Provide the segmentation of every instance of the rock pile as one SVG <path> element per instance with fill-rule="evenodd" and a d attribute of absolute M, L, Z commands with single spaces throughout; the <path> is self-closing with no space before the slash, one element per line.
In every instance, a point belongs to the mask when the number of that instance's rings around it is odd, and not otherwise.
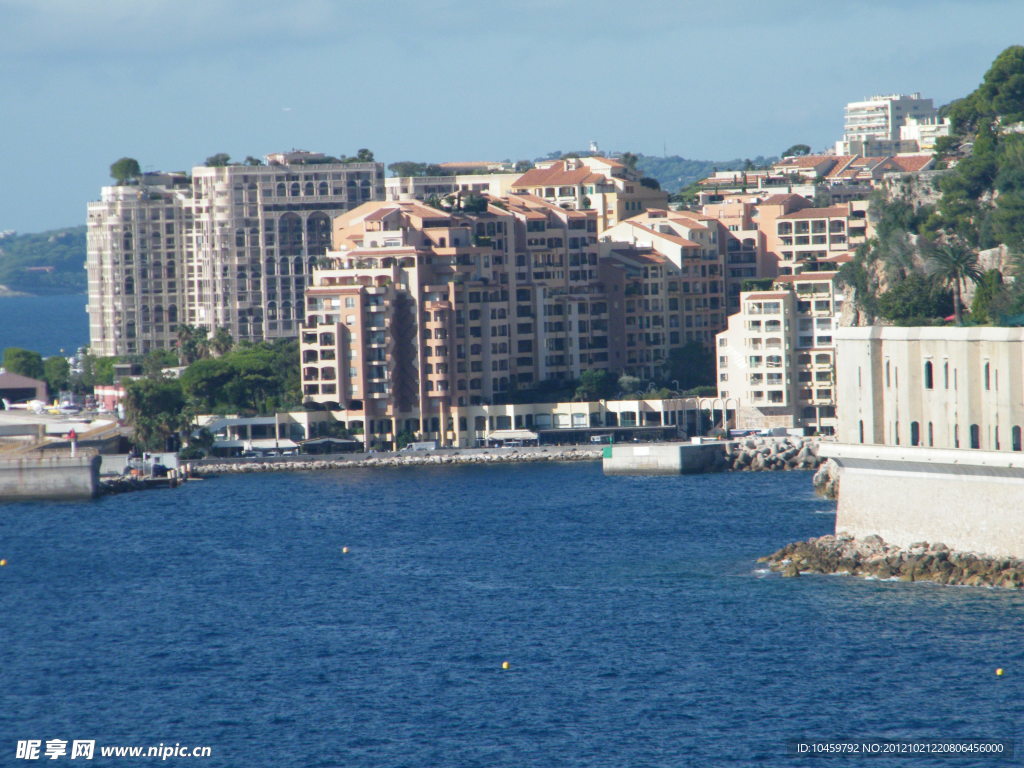
<path fill-rule="evenodd" d="M 1009 558 L 994 558 L 977 554 L 953 551 L 941 543 L 920 542 L 904 548 L 887 544 L 879 536 L 871 535 L 859 540 L 841 533 L 837 536 L 828 535 L 788 545 L 769 556 L 760 558 L 758 562 L 767 563 L 770 569 L 788 577 L 811 573 L 832 574 L 843 573 L 862 577 L 906 581 L 927 581 L 939 584 L 1015 588 L 1024 587 L 1024 560 Z"/>
<path fill-rule="evenodd" d="M 207 475 L 229 473 L 252 473 L 282 471 L 311 471 L 357 467 L 392 467 L 434 465 L 511 463 L 567 461 L 595 461 L 601 458 L 601 448 L 575 448 L 566 450 L 538 451 L 502 451 L 478 453 L 456 453 L 413 455 L 400 455 L 392 454 L 351 459 L 299 460 L 273 460 L 194 464 L 192 470 L 196 475 Z"/>
<path fill-rule="evenodd" d="M 779 471 L 799 469 L 816 469 L 822 461 L 818 456 L 818 441 L 812 438 L 768 437 L 748 437 L 726 445 L 724 469 L 736 471 Z"/>

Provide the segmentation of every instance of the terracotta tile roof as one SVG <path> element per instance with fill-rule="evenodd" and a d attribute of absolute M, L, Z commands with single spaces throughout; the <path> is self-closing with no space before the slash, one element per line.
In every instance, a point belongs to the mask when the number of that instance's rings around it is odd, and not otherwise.
<path fill-rule="evenodd" d="M 803 196 L 791 193 L 772 194 L 760 202 L 760 205 L 782 205 L 795 198 L 806 200 Z"/>
<path fill-rule="evenodd" d="M 904 172 L 913 172 L 923 170 L 927 168 L 933 163 L 934 159 L 933 155 L 909 155 L 901 156 L 897 155 L 889 158 L 890 162 Z"/>
<path fill-rule="evenodd" d="M 834 163 L 838 157 L 827 155 L 808 155 L 804 156 L 788 157 L 775 164 L 774 167 L 795 168 L 814 168 L 825 163 Z"/>
<path fill-rule="evenodd" d="M 400 210 L 399 206 L 388 206 L 386 207 L 382 207 L 366 216 L 363 221 L 379 221 L 387 217 L 387 216 Z"/>
<path fill-rule="evenodd" d="M 599 183 L 606 180 L 605 176 L 594 173 L 592 169 L 584 166 L 572 171 L 566 171 L 564 161 L 559 161 L 547 168 L 535 168 L 528 171 L 511 184 L 511 189 L 529 188 L 544 186 L 572 186 L 582 184 Z"/>

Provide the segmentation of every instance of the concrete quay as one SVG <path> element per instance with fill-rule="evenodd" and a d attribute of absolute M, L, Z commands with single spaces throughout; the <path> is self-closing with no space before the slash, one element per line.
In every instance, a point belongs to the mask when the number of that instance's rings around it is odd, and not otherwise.
<path fill-rule="evenodd" d="M 0 459 L 0 502 L 9 502 L 33 500 L 81 500 L 95 497 L 99 490 L 99 478 L 100 456 L 95 454 L 78 456 L 42 454 L 19 454 L 13 457 Z"/>
<path fill-rule="evenodd" d="M 817 439 L 793 437 L 748 437 L 729 441 L 695 438 L 691 443 L 624 443 L 605 446 L 603 457 L 604 472 L 609 475 L 658 474 L 670 475 L 728 471 L 782 471 L 798 469 L 816 469 L 820 463 Z"/>

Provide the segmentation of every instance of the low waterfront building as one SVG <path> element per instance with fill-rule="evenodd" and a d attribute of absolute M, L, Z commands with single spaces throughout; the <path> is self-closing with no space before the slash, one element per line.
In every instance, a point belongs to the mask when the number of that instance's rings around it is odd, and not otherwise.
<path fill-rule="evenodd" d="M 836 334 L 839 443 L 822 448 L 839 466 L 839 501 L 836 530 L 860 537 L 875 533 L 893 545 L 904 546 L 925 541 L 999 557 L 1024 557 L 1024 528 L 1020 524 L 1020 503 L 1024 495 L 1024 328 L 910 328 L 874 326 L 839 329 Z"/>

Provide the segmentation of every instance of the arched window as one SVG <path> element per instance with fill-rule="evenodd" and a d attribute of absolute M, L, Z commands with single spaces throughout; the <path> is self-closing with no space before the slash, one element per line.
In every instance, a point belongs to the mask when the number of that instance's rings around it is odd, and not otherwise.
<path fill-rule="evenodd" d="M 293 256 L 302 255 L 303 247 L 303 229 L 301 217 L 294 213 L 286 213 L 278 220 L 279 252 L 282 256 Z"/>
<path fill-rule="evenodd" d="M 331 246 L 331 223 L 329 218 L 324 212 L 313 212 L 306 221 L 306 231 L 307 253 L 318 256 L 324 254 Z"/>
<path fill-rule="evenodd" d="M 164 323 L 164 311 L 162 305 L 158 304 L 154 308 L 154 320 L 157 325 Z"/>
<path fill-rule="evenodd" d="M 277 319 L 277 306 L 276 302 L 272 301 L 267 303 L 267 320 L 273 321 Z"/>
<path fill-rule="evenodd" d="M 318 195 L 325 196 L 329 194 L 329 187 L 327 181 L 321 181 L 318 186 Z"/>
<path fill-rule="evenodd" d="M 973 449 L 980 449 L 980 427 L 976 424 L 972 424 L 970 427 L 970 447 Z"/>
<path fill-rule="evenodd" d="M 943 369 L 943 380 L 945 389 L 949 389 L 949 366 L 948 362 L 944 362 Z"/>
<path fill-rule="evenodd" d="M 168 262 L 166 266 L 166 277 L 172 280 L 175 276 L 175 266 L 174 262 Z"/>
<path fill-rule="evenodd" d="M 304 186 L 304 194 L 307 196 L 314 196 L 314 186 L 313 182 L 307 182 Z"/>
<path fill-rule="evenodd" d="M 891 386 L 890 369 L 890 364 L 888 360 L 885 363 L 885 383 L 887 388 Z"/>
<path fill-rule="evenodd" d="M 918 446 L 920 443 L 920 431 L 919 424 L 916 420 L 911 423 L 911 433 L 910 438 L 912 446 Z"/>
<path fill-rule="evenodd" d="M 924 367 L 924 388 L 930 390 L 934 388 L 933 377 L 933 363 L 930 361 L 926 361 Z"/>
<path fill-rule="evenodd" d="M 928 422 L 928 443 L 929 447 L 934 447 L 934 431 L 932 422 Z"/>
<path fill-rule="evenodd" d="M 1020 426 L 1013 426 L 1011 432 L 1011 436 L 1012 450 L 1019 452 L 1024 449 L 1024 445 L 1022 445 L 1022 431 Z"/>
<path fill-rule="evenodd" d="M 290 263 L 288 258 L 282 257 L 279 262 L 279 275 L 288 275 L 290 272 Z"/>
<path fill-rule="evenodd" d="M 983 386 L 986 391 L 990 390 L 990 364 L 986 362 L 983 369 Z"/>
<path fill-rule="evenodd" d="M 167 313 L 167 318 L 169 323 L 176 323 L 178 318 L 177 306 L 172 304 L 168 306 Z"/>
<path fill-rule="evenodd" d="M 286 185 L 283 183 L 278 183 L 276 188 L 276 192 L 277 196 L 282 197 L 286 196 Z"/>
<path fill-rule="evenodd" d="M 290 186 L 290 196 L 296 197 L 300 195 L 300 184 L 297 182 L 293 182 Z"/>

